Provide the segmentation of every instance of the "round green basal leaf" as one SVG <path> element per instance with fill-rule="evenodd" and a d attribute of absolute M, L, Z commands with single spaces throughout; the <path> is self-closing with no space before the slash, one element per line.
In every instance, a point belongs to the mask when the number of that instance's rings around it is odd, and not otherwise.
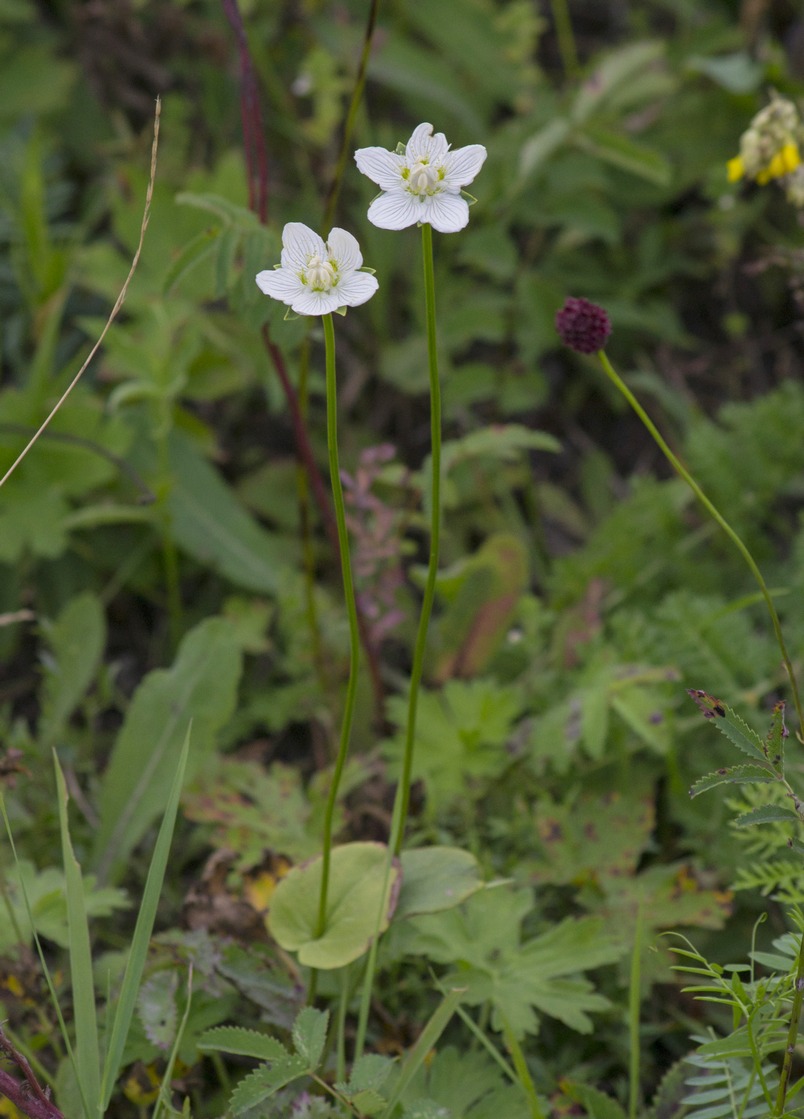
<path fill-rule="evenodd" d="M 483 886 L 477 861 L 468 851 L 439 845 L 406 851 L 401 854 L 402 874 L 402 885 L 397 906 L 394 913 L 395 920 L 411 916 L 442 911 L 458 905 Z"/>
<path fill-rule="evenodd" d="M 268 929 L 281 947 L 297 953 L 300 964 L 319 969 L 339 968 L 357 959 L 368 949 L 377 929 L 377 918 L 383 904 L 379 933 L 387 928 L 394 911 L 399 893 L 401 872 L 399 861 L 394 858 L 386 884 L 387 850 L 386 845 L 370 842 L 358 842 L 332 848 L 326 927 L 322 937 L 316 937 L 322 870 L 321 856 L 291 870 L 279 884 L 272 898 L 268 920 Z"/>

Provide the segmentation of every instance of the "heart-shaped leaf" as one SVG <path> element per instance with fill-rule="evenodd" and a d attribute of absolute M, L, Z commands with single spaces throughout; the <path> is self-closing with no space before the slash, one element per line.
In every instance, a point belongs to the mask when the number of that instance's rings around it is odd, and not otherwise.
<path fill-rule="evenodd" d="M 396 858 L 388 870 L 388 849 L 382 844 L 359 841 L 332 849 L 326 925 L 322 936 L 316 936 L 322 869 L 322 856 L 291 870 L 279 884 L 272 899 L 268 924 L 271 933 L 282 948 L 297 952 L 300 964 L 314 968 L 331 969 L 343 966 L 357 959 L 368 949 L 375 933 L 386 930 L 396 906 L 402 872 Z"/>

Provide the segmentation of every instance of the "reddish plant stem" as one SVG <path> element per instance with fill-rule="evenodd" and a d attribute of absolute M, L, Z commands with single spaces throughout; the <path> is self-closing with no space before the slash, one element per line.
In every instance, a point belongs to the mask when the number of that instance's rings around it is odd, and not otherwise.
<path fill-rule="evenodd" d="M 222 0 L 223 8 L 235 36 L 239 54 L 241 94 L 241 115 L 247 168 L 248 172 L 249 207 L 265 225 L 268 221 L 268 166 L 259 99 L 259 91 L 244 25 L 237 0 Z"/>
<path fill-rule="evenodd" d="M 22 1084 L 4 1070 L 0 1068 L 0 1094 L 10 1100 L 16 1108 L 31 1119 L 64 1119 L 63 1114 L 50 1099 L 46 1091 L 39 1083 L 27 1060 L 12 1044 L 0 1028 L 0 1051 L 19 1068 L 26 1080 Z"/>
<path fill-rule="evenodd" d="M 237 0 L 222 0 L 223 8 L 235 35 L 239 53 L 241 89 L 241 112 L 243 124 L 244 146 L 249 186 L 249 208 L 266 224 L 268 211 L 268 167 L 258 86 L 244 25 Z M 298 456 L 307 473 L 332 551 L 340 564 L 340 550 L 334 513 L 311 445 L 298 395 L 290 379 L 281 349 L 271 338 L 267 323 L 262 332 L 264 344 L 276 371 L 290 412 Z M 370 674 L 377 721 L 381 724 L 384 718 L 384 689 L 380 673 L 378 652 L 363 614 L 358 613 L 358 627 Z"/>

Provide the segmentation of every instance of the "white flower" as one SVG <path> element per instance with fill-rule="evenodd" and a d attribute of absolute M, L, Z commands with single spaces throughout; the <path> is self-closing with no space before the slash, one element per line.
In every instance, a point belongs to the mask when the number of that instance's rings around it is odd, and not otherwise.
<path fill-rule="evenodd" d="M 480 170 L 488 154 L 482 145 L 471 145 L 452 151 L 443 133 L 433 134 L 433 125 L 423 122 L 414 131 L 406 146 L 395 153 L 379 147 L 362 148 L 355 153 L 355 160 L 360 171 L 381 187 L 383 193 L 372 202 L 368 211 L 369 220 L 380 228 L 398 230 L 417 223 L 428 223 L 441 232 L 455 232 L 465 227 L 469 220 L 468 201 L 461 196 L 461 188 L 471 183 Z"/>
<path fill-rule="evenodd" d="M 281 263 L 272 270 L 261 271 L 256 277 L 256 283 L 264 293 L 290 306 L 299 315 L 324 315 L 348 306 L 357 306 L 367 301 L 378 289 L 378 282 L 374 276 L 361 269 L 362 257 L 356 237 L 339 227 L 332 230 L 326 243 L 313 231 L 303 224 L 294 222 L 284 225 Z"/>

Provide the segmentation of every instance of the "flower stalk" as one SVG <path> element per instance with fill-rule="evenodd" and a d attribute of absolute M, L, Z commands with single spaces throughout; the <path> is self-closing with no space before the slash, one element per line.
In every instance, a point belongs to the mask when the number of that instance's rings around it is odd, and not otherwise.
<path fill-rule="evenodd" d="M 597 355 L 609 379 L 629 404 L 677 474 L 685 481 L 701 504 L 736 547 L 757 583 L 769 614 L 784 666 L 790 683 L 799 724 L 799 735 L 804 727 L 804 719 L 795 672 L 783 637 L 780 620 L 765 580 L 751 553 L 739 535 L 714 505 L 691 474 L 670 448 L 638 400 L 616 371 L 602 348 Z"/>
<path fill-rule="evenodd" d="M 438 365 L 432 226 L 428 223 L 422 225 L 422 250 L 430 397 L 431 451 L 431 487 L 430 542 L 428 569 L 412 662 L 402 768 L 395 799 L 391 830 L 390 846 L 395 857 L 400 854 L 409 807 L 418 701 L 423 671 L 426 644 L 433 604 L 439 563 L 441 512 L 441 393 Z"/>
<path fill-rule="evenodd" d="M 328 459 L 340 550 L 342 578 L 349 626 L 350 644 L 349 674 L 341 726 L 339 745 L 324 814 L 322 873 L 316 931 L 317 936 L 322 936 L 326 927 L 327 899 L 329 884 L 335 805 L 348 753 L 354 713 L 360 657 L 360 638 L 343 491 L 340 474 L 337 423 L 337 390 L 334 327 L 331 314 L 322 315 L 325 343 L 325 367 Z"/>

